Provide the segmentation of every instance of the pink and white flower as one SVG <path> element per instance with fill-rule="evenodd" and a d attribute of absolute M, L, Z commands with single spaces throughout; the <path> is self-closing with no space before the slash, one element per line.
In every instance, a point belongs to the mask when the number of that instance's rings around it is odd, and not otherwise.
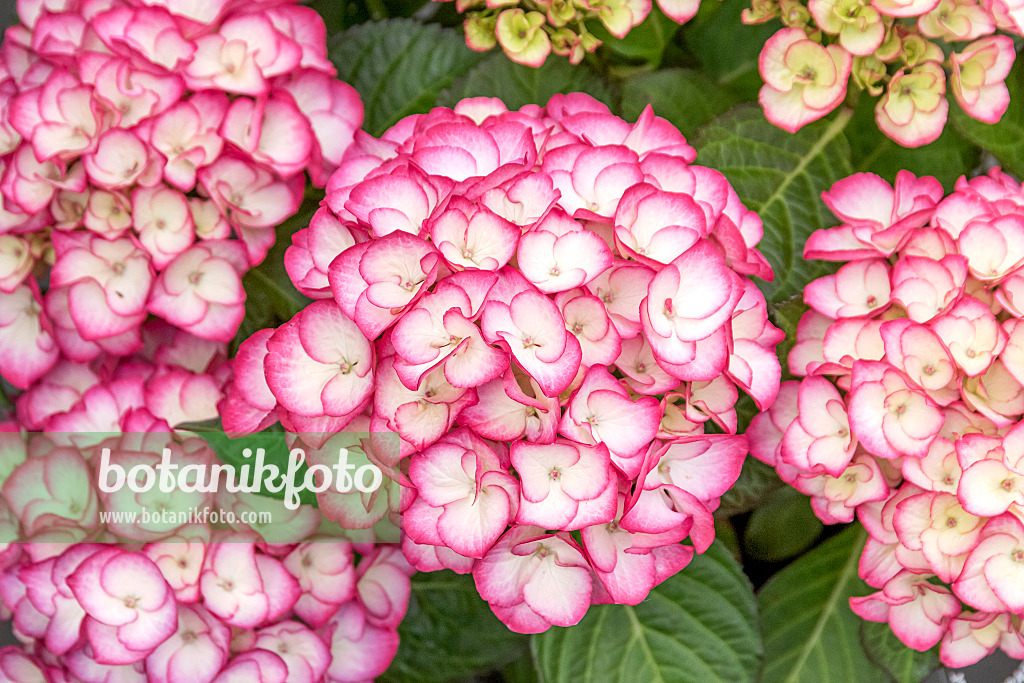
<path fill-rule="evenodd" d="M 759 69 L 765 84 L 760 91 L 759 100 L 769 121 L 792 133 L 831 112 L 845 97 L 852 64 L 852 55 L 840 45 L 823 46 L 808 39 L 802 28 L 788 28 L 781 30 L 767 41 L 759 59 Z"/>
<path fill-rule="evenodd" d="M 529 633 L 546 631 L 551 625 L 570 626 L 580 622 L 590 603 L 592 580 L 588 564 L 579 547 L 568 534 L 546 534 L 541 528 L 533 526 L 517 526 L 500 539 L 474 569 L 474 578 L 481 595 L 513 631 Z"/>
<path fill-rule="evenodd" d="M 955 597 L 944 587 L 929 583 L 926 576 L 916 575 L 909 572 L 902 572 L 887 582 L 882 590 L 867 597 L 850 599 L 850 606 L 858 615 L 870 621 L 888 623 L 901 641 L 916 650 L 924 651 L 936 645 L 942 638 L 950 619 L 959 615 L 961 608 Z"/>
<path fill-rule="evenodd" d="M 515 518 L 520 505 L 519 482 L 510 475 L 490 446 L 466 428 L 452 432 L 411 458 L 409 478 L 417 488 L 417 500 L 405 513 L 405 529 L 413 539 L 426 543 L 435 538 L 459 555 L 478 558 L 483 556 Z M 441 513 L 435 517 L 432 513 L 433 509 Z"/>
<path fill-rule="evenodd" d="M 58 361 L 59 353 L 52 331 L 52 327 L 43 310 L 38 290 L 33 281 L 32 285 L 20 285 L 12 293 L 0 292 L 0 351 L 0 370 L 5 378 L 17 387 L 25 389 L 42 376 Z"/>
<path fill-rule="evenodd" d="M 282 407 L 290 412 L 307 417 L 333 416 L 338 417 L 353 415 L 360 412 L 370 398 L 374 379 L 374 356 L 372 347 L 352 320 L 343 314 L 333 302 L 324 301 L 313 304 L 276 332 L 267 342 L 267 354 L 264 360 L 267 384 Z"/>
<path fill-rule="evenodd" d="M 876 105 L 876 122 L 884 133 L 903 146 L 914 148 L 930 143 L 939 137 L 945 124 L 949 106 L 945 96 L 946 90 L 945 75 L 940 65 L 933 61 L 927 61 L 910 70 L 902 69 L 893 76 L 886 94 Z"/>
<path fill-rule="evenodd" d="M 155 284 L 149 304 L 149 311 L 199 337 L 216 341 L 230 341 L 245 312 L 244 305 L 246 295 L 241 282 L 241 275 L 246 266 L 244 248 L 235 240 L 208 240 L 192 246 L 174 258 L 161 273 Z"/>
<path fill-rule="evenodd" d="M 143 555 L 111 548 L 101 550 L 84 561 L 67 579 L 69 587 L 88 615 L 82 624 L 98 664 L 132 664 L 150 656 L 177 628 L 177 612 L 173 593 L 154 564 Z"/>
<path fill-rule="evenodd" d="M 1009 105 L 1009 92 L 1004 82 L 1013 64 L 1015 56 L 1012 39 L 1007 36 L 990 36 L 969 44 L 962 53 L 954 53 L 951 60 L 953 65 L 951 89 L 960 106 L 975 119 L 989 123 L 997 123 Z"/>

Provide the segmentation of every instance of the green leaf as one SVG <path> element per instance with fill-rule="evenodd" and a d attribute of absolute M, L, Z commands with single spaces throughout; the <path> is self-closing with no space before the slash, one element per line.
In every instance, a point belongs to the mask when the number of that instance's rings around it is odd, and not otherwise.
<path fill-rule="evenodd" d="M 971 118 L 954 102 L 951 106 L 950 118 L 959 132 L 974 143 L 991 152 L 1002 165 L 1003 169 L 1020 177 L 1024 177 L 1024 60 L 1018 59 L 1006 81 L 1011 99 L 1008 109 L 999 122 L 995 124 L 986 124 Z"/>
<path fill-rule="evenodd" d="M 660 64 L 663 53 L 679 28 L 679 24 L 669 18 L 655 5 L 644 21 L 639 25 L 632 28 L 625 38 L 617 38 L 608 32 L 600 20 L 594 20 L 587 23 L 587 29 L 602 41 L 602 48 L 627 59 L 646 62 L 655 68 Z"/>
<path fill-rule="evenodd" d="M 870 660 L 888 674 L 898 683 L 918 683 L 926 678 L 941 665 L 937 647 L 924 652 L 915 651 L 903 644 L 893 633 L 888 624 L 862 621 L 859 630 L 861 643 Z"/>
<path fill-rule="evenodd" d="M 858 562 L 867 532 L 858 524 L 849 527 L 774 575 L 759 591 L 758 596 L 766 656 L 762 672 L 761 683 L 798 683 L 859 683 L 882 680 L 882 674 L 870 661 L 860 645 L 858 630 L 861 619 L 852 612 L 848 603 L 850 597 L 868 594 L 871 590 L 857 575 Z"/>
<path fill-rule="evenodd" d="M 812 545 L 822 532 L 824 526 L 814 513 L 809 498 L 793 488 L 787 486 L 775 490 L 766 500 L 753 510 L 744 532 L 744 547 L 752 558 L 769 562 L 777 562 L 796 555 Z"/>
<path fill-rule="evenodd" d="M 666 682 L 677 683 L 723 681 L 734 683 L 753 680 L 762 651 L 756 623 L 756 607 L 750 584 L 736 561 L 719 541 L 703 555 L 695 557 L 688 567 L 653 590 L 645 601 L 636 606 L 614 605 L 595 605 L 577 626 L 570 628 L 555 627 L 533 638 L 532 647 L 535 660 L 545 683 Z"/>
<path fill-rule="evenodd" d="M 705 71 L 720 84 L 731 86 L 747 100 L 756 100 L 758 92 L 763 84 L 758 68 L 758 59 L 763 45 L 783 25 L 777 20 L 758 25 L 744 25 L 741 20 L 742 11 L 750 6 L 750 0 L 723 0 L 719 2 L 702 2 L 696 16 L 683 27 L 683 38 L 686 45 L 701 63 Z"/>
<path fill-rule="evenodd" d="M 262 263 L 245 274 L 242 281 L 247 296 L 245 314 L 233 341 L 231 355 L 236 351 L 239 344 L 260 329 L 277 326 L 287 321 L 312 301 L 297 290 L 291 280 L 284 266 L 284 254 L 292 242 L 292 235 L 299 230 L 308 227 L 310 220 L 318 205 L 320 197 L 307 197 L 297 213 L 275 228 L 275 242 Z"/>
<path fill-rule="evenodd" d="M 750 511 L 759 504 L 772 492 L 784 486 L 773 467 L 759 461 L 752 457 L 748 457 L 744 461 L 740 476 L 732 487 L 722 496 L 719 507 L 716 511 L 716 516 L 723 517 L 729 517 Z"/>
<path fill-rule="evenodd" d="M 327 35 L 332 35 L 357 24 L 370 20 L 370 13 L 365 3 L 354 0 L 307 0 L 306 4 L 317 12 L 324 19 Z"/>
<path fill-rule="evenodd" d="M 393 19 L 385 21 L 358 25 L 334 36 L 328 42 L 328 55 L 338 70 L 339 77 L 354 86 L 362 98 L 365 110 L 364 130 L 377 137 L 405 116 L 429 111 L 434 105 L 438 94 L 482 59 L 483 55 L 468 48 L 460 35 L 453 30 L 419 23 L 410 19 Z"/>
<path fill-rule="evenodd" d="M 622 87 L 622 115 L 629 120 L 636 120 L 648 104 L 652 105 L 656 114 L 668 120 L 689 139 L 696 135 L 697 129 L 709 122 L 716 116 L 725 112 L 740 101 L 738 96 L 700 72 L 686 69 L 668 69 L 634 76 L 625 81 Z"/>
<path fill-rule="evenodd" d="M 479 597 L 472 576 L 445 571 L 416 574 L 412 580 L 412 591 L 408 611 L 399 627 L 400 643 L 399 651 L 381 680 L 422 683 L 442 682 L 492 670 L 527 655 L 528 636 L 512 632 L 494 616 L 487 604 Z"/>
<path fill-rule="evenodd" d="M 716 517 L 714 521 L 715 539 L 721 542 L 726 549 L 739 561 L 742 559 L 742 552 L 738 536 L 735 527 L 729 519 L 724 517 Z"/>
<path fill-rule="evenodd" d="M 14 405 L 8 394 L 10 391 L 12 396 L 18 390 L 1 377 L 0 379 L 0 419 L 6 419 L 8 414 L 9 413 L 13 412 Z"/>
<path fill-rule="evenodd" d="M 838 222 L 821 199 L 821 193 L 831 187 L 834 182 L 852 173 L 849 146 L 842 132 L 852 115 L 852 110 L 843 109 L 828 119 L 806 126 L 794 135 L 770 125 L 757 106 L 745 106 L 717 118 L 702 129 L 696 143 L 698 152 L 697 163 L 717 169 L 726 175 L 747 207 L 758 212 L 764 224 L 764 237 L 758 246 L 774 268 L 775 278 L 772 283 L 762 283 L 761 287 L 770 301 L 779 301 L 801 292 L 806 283 L 832 270 L 828 262 L 803 260 L 803 246 L 808 236 L 816 229 L 836 226 Z"/>
<path fill-rule="evenodd" d="M 952 191 L 956 180 L 961 176 L 968 174 L 977 166 L 981 153 L 980 149 L 957 132 L 953 126 L 946 126 L 941 136 L 933 143 L 914 149 L 904 148 L 891 140 L 880 131 L 875 120 L 874 107 L 877 100 L 867 97 L 861 97 L 855 114 L 845 132 L 850 144 L 853 166 L 857 171 L 872 172 L 893 183 L 899 170 L 905 169 L 919 176 L 936 176 L 947 192 Z"/>
<path fill-rule="evenodd" d="M 735 409 L 737 413 L 738 427 L 738 433 L 745 433 L 750 422 L 760 411 L 750 396 L 746 394 L 741 394 L 738 399 L 735 405 Z M 708 423 L 705 423 L 705 432 L 709 429 Z"/>
<path fill-rule="evenodd" d="M 797 328 L 800 320 L 809 307 L 805 304 L 801 295 L 796 295 L 786 300 L 769 305 L 769 313 L 774 324 L 786 334 L 776 348 L 776 353 L 782 368 L 782 381 L 794 379 L 789 370 L 788 360 L 790 352 L 797 342 Z"/>
<path fill-rule="evenodd" d="M 560 93 L 585 92 L 608 104 L 612 100 L 607 84 L 584 65 L 573 66 L 565 58 L 551 57 L 539 68 L 533 68 L 511 62 L 502 52 L 497 52 L 470 70 L 467 75 L 457 81 L 437 99 L 439 105 L 452 107 L 462 98 L 487 96 L 500 98 L 511 111 L 528 104 L 544 105 L 554 95 Z"/>
<path fill-rule="evenodd" d="M 272 491 L 265 487 L 265 480 L 255 481 L 257 470 L 255 463 L 258 449 L 264 449 L 264 462 L 267 466 L 274 465 L 281 474 L 287 472 L 290 450 L 286 440 L 286 433 L 278 426 L 238 438 L 233 438 L 225 434 L 218 419 L 203 423 L 189 423 L 178 425 L 177 429 L 193 432 L 205 440 L 211 447 L 219 460 L 236 467 L 236 475 L 243 479 L 238 473 L 241 466 L 248 465 L 250 469 L 248 480 L 258 487 L 256 494 L 281 500 L 285 499 L 285 490 Z M 304 488 L 299 494 L 299 502 L 317 507 L 317 501 L 314 493 Z M 294 481 L 302 483 L 308 466 L 303 462 Z M 252 452 L 248 459 L 244 454 L 247 449 Z"/>
<path fill-rule="evenodd" d="M 523 656 L 515 660 L 501 670 L 502 678 L 505 683 L 540 683 L 540 679 L 531 657 L 527 656 Z"/>

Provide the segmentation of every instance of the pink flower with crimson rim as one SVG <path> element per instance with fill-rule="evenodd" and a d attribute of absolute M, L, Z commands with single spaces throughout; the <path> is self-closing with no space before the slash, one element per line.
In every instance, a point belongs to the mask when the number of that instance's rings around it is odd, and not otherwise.
<path fill-rule="evenodd" d="M 995 27 L 992 15 L 981 6 L 961 0 L 941 0 L 934 9 L 918 18 L 918 27 L 922 34 L 930 38 L 943 38 L 949 42 L 971 40 L 991 33 Z"/>
<path fill-rule="evenodd" d="M 506 533 L 481 561 L 475 565 L 474 578 L 481 595 L 512 630 L 525 633 L 543 631 L 552 625 L 569 626 L 577 624 L 587 611 L 592 581 L 588 564 L 576 542 L 567 534 L 546 535 L 543 529 L 533 526 L 519 526 Z"/>
<path fill-rule="evenodd" d="M 160 683 L 176 683 L 181 680 L 212 681 L 228 660 L 231 629 L 201 607 L 178 605 L 177 631 L 154 650 L 146 659 L 146 674 L 148 679 Z"/>
<path fill-rule="evenodd" d="M 244 248 L 235 240 L 210 240 L 196 244 L 176 257 L 161 273 L 155 284 L 149 305 L 151 312 L 197 336 L 216 341 L 229 341 L 245 313 L 244 304 L 246 295 L 241 282 L 241 275 L 246 266 Z"/>
<path fill-rule="evenodd" d="M 941 658 L 951 666 L 964 667 L 972 665 L 999 649 L 1016 659 L 1024 658 L 1024 636 L 1014 626 L 1008 613 L 997 614 L 978 612 L 964 612 L 951 620 L 949 628 L 941 643 Z"/>
<path fill-rule="evenodd" d="M 544 295 L 531 287 L 516 294 L 508 303 L 498 300 L 490 300 L 483 310 L 481 321 L 484 337 L 490 344 L 500 343 L 536 379 L 547 396 L 556 397 L 572 382 L 578 369 L 582 353 L 579 341 L 565 328 L 564 321 L 556 305 Z"/>
<path fill-rule="evenodd" d="M 264 360 L 267 384 L 283 408 L 292 412 L 309 417 L 328 415 L 337 417 L 357 412 L 369 398 L 373 383 L 374 360 L 372 348 L 355 324 L 331 302 L 319 302 L 302 311 L 288 324 L 279 329 L 267 342 L 268 353 Z M 295 385 L 295 379 L 304 378 L 303 384 Z"/>
<path fill-rule="evenodd" d="M 91 150 L 95 144 L 101 129 L 102 114 L 98 103 L 94 101 L 89 87 L 81 83 L 68 72 L 57 72 L 49 77 L 45 84 L 26 91 L 13 100 L 10 106 L 10 125 L 26 140 L 30 140 L 37 159 L 43 161 L 54 159 L 65 162 Z"/>
<path fill-rule="evenodd" d="M 44 312 L 37 287 L 33 281 L 30 285 L 21 285 L 10 293 L 0 293 L 0 301 L 3 305 L 0 309 L 0 346 L 4 353 L 0 354 L 0 370 L 11 383 L 20 388 L 26 389 L 49 370 L 58 359 L 59 353 L 53 334 L 51 325 Z"/>
<path fill-rule="evenodd" d="M 608 245 L 597 235 L 584 229 L 578 222 L 569 218 L 560 209 L 550 212 L 534 229 L 518 238 L 517 259 L 525 277 L 541 291 L 547 293 L 566 291 L 590 283 L 612 264 L 612 255 Z"/>
<path fill-rule="evenodd" d="M 417 501 L 405 514 L 405 528 L 412 537 L 429 543 L 435 538 L 458 554 L 467 557 L 481 558 L 515 518 L 520 504 L 519 483 L 501 464 L 497 456 L 485 442 L 468 430 L 456 430 L 410 458 L 409 478 L 417 488 Z M 441 509 L 440 515 L 435 518 L 428 509 Z M 432 527 L 421 531 L 423 525 Z"/>
<path fill-rule="evenodd" d="M 613 518 L 618 479 L 612 468 L 607 448 L 600 444 L 594 447 L 557 440 L 554 444 L 529 444 L 521 441 L 513 445 L 510 455 L 513 464 L 522 481 L 522 496 L 516 521 L 522 525 L 532 524 L 548 528 L 575 530 L 591 525 L 609 522 Z"/>
<path fill-rule="evenodd" d="M 860 0 L 811 0 L 808 4 L 808 8 L 820 28 L 825 32 L 839 37 L 839 44 L 852 55 L 861 56 L 871 55 L 880 47 L 884 39 L 887 27 L 880 12 L 871 3 Z"/>
<path fill-rule="evenodd" d="M 177 617 L 174 595 L 155 565 L 143 555 L 114 548 L 101 550 L 84 561 L 67 579 L 69 587 L 88 615 L 83 623 L 84 631 L 98 663 L 109 664 L 129 664 L 142 661 L 175 632 Z"/>

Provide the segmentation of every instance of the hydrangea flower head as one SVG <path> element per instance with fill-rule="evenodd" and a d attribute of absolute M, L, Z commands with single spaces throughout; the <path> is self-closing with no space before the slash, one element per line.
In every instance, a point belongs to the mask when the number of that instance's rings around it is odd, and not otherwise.
<path fill-rule="evenodd" d="M 788 369 L 798 380 L 783 383 L 777 403 L 752 421 L 749 434 L 752 455 L 774 466 L 784 480 L 811 497 L 815 513 L 828 524 L 860 520 L 870 534 L 860 561 L 860 575 L 879 592 L 850 600 L 853 610 L 868 621 L 887 622 L 906 646 L 923 651 L 939 645 L 944 665 L 963 668 L 1000 649 L 1015 658 L 1024 658 L 1024 638 L 1017 615 L 1023 607 L 1018 568 L 1024 555 L 1024 529 L 1019 520 L 1024 508 L 1024 328 L 1016 296 L 1024 262 L 1024 190 L 997 169 L 971 180 L 961 178 L 947 197 L 937 180 L 900 171 L 894 186 L 871 174 L 858 174 L 837 182 L 823 197 L 842 225 L 812 233 L 804 250 L 808 256 L 843 263 L 835 273 L 809 283 L 803 295 L 809 309 L 800 322 Z"/>
<path fill-rule="evenodd" d="M 5 352 L 0 373 L 17 387 L 25 390 L 64 357 L 83 362 L 107 354 L 123 356 L 141 349 L 140 324 L 151 314 L 213 342 L 232 339 L 245 310 L 240 276 L 263 259 L 274 239 L 274 227 L 298 209 L 307 175 L 321 187 L 340 161 L 362 119 L 362 105 L 353 88 L 333 78 L 335 68 L 326 60 L 325 27 L 317 12 L 291 2 L 211 3 L 208 10 L 192 2 L 145 3 L 140 1 L 35 3 L 18 2 L 21 23 L 8 31 L 0 51 L 0 186 L 4 199 L 0 215 L 0 296 L 8 298 L 0 323 Z M 43 292 L 34 286 L 37 277 L 48 283 Z"/>
<path fill-rule="evenodd" d="M 285 258 L 289 274 L 300 291 L 317 300 L 279 329 L 260 332 L 242 344 L 223 413 L 226 429 L 247 434 L 279 420 L 291 432 L 318 425 L 330 433 L 354 425 L 398 433 L 400 445 L 366 454 L 401 481 L 404 556 L 420 571 L 448 568 L 473 575 L 480 593 L 498 616 L 517 632 L 536 632 L 577 623 L 592 603 L 636 603 L 713 542 L 712 510 L 738 476 L 747 449 L 745 436 L 737 435 L 736 401 L 742 389 L 764 408 L 776 398 L 781 370 L 773 350 L 782 333 L 768 322 L 765 300 L 749 276 L 771 278 L 771 270 L 756 246 L 762 235 L 759 217 L 744 207 L 722 173 L 693 164 L 695 153 L 676 129 L 649 109 L 630 124 L 587 95 L 572 94 L 510 112 L 499 100 L 478 98 L 403 119 L 377 140 L 361 133 L 328 183 L 327 199 L 307 228 L 296 234 Z M 330 519 L 352 521 L 354 507 L 328 491 L 317 498 Z M 386 512 L 364 504 L 358 513 L 368 526 Z"/>

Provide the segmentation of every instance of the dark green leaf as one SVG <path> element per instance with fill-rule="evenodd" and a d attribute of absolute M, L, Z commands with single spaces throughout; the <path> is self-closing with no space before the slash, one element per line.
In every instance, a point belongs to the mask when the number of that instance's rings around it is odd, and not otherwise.
<path fill-rule="evenodd" d="M 533 638 L 532 645 L 535 659 L 546 683 L 662 682 L 673 683 L 725 681 L 731 683 L 753 680 L 762 651 L 756 624 L 756 608 L 750 584 L 732 555 L 719 541 L 704 555 L 696 557 L 688 567 L 653 590 L 648 598 L 637 606 L 603 605 L 592 607 L 580 624 L 571 628 L 554 628 Z"/>
<path fill-rule="evenodd" d="M 861 619 L 852 612 L 848 603 L 850 597 L 868 594 L 871 590 L 857 575 L 858 562 L 867 533 L 857 523 L 800 558 L 772 577 L 759 591 L 758 596 L 766 657 L 762 673 L 762 683 L 859 683 L 882 680 L 882 674 L 870 661 L 860 644 L 858 631 Z"/>
<path fill-rule="evenodd" d="M 939 656 L 936 648 L 923 652 L 912 650 L 902 643 L 893 633 L 888 624 L 862 621 L 859 632 L 862 645 L 869 658 L 880 668 L 890 675 L 898 683 L 919 683 L 940 666 Z"/>
<path fill-rule="evenodd" d="M 762 561 L 775 562 L 797 555 L 813 544 L 825 527 L 811 509 L 810 498 L 787 486 L 775 490 L 752 512 L 744 532 L 744 546 L 751 557 Z"/>
<path fill-rule="evenodd" d="M 308 0 L 307 5 L 317 11 L 324 20 L 328 36 L 332 35 L 352 26 L 370 20 L 370 15 L 365 3 L 354 0 Z"/>
<path fill-rule="evenodd" d="M 287 472 L 290 450 L 286 440 L 286 433 L 279 428 L 273 428 L 238 438 L 231 438 L 225 433 L 217 420 L 204 423 L 189 423 L 178 425 L 177 429 L 193 432 L 204 439 L 211 447 L 220 461 L 236 467 L 236 473 L 240 472 L 240 467 L 246 464 L 249 468 L 249 481 L 258 486 L 257 494 L 281 500 L 285 499 L 285 490 L 273 491 L 266 488 L 264 480 L 256 480 L 257 472 L 256 463 L 259 448 L 264 450 L 263 462 L 268 466 L 274 465 L 281 474 Z M 311 491 L 304 489 L 299 493 L 300 503 L 318 506 L 315 494 Z M 303 462 L 294 481 L 302 482 L 308 466 Z M 250 451 L 250 456 L 246 458 L 245 451 Z"/>
<path fill-rule="evenodd" d="M 397 655 L 381 680 L 421 683 L 448 681 L 491 670 L 527 654 L 528 637 L 511 631 L 495 617 L 485 602 L 479 597 L 472 576 L 446 571 L 416 574 L 413 578 L 409 609 L 399 628 L 400 646 Z"/>
<path fill-rule="evenodd" d="M 364 129 L 377 137 L 399 120 L 411 114 L 428 112 L 434 105 L 438 94 L 482 59 L 483 55 L 469 49 L 460 35 L 453 30 L 418 23 L 409 19 L 393 19 L 379 22 L 362 24 L 335 35 L 328 42 L 328 55 L 338 70 L 340 78 L 351 84 L 360 92 L 365 108 Z"/>
<path fill-rule="evenodd" d="M 741 20 L 741 12 L 750 6 L 750 0 L 723 0 L 719 2 L 702 2 L 697 15 L 683 27 L 683 37 L 686 45 L 702 64 L 706 73 L 719 83 L 730 86 L 749 100 L 755 100 L 763 83 L 758 68 L 758 60 L 763 44 L 783 25 L 777 20 L 759 25 L 744 25 Z"/>
<path fill-rule="evenodd" d="M 232 343 L 232 356 L 239 344 L 260 329 L 277 326 L 289 320 L 312 301 L 297 290 L 289 277 L 284 265 L 284 253 L 291 244 L 293 234 L 309 225 L 310 219 L 317 208 L 320 197 L 307 197 L 297 213 L 276 228 L 275 242 L 262 263 L 254 269 L 250 269 L 243 277 L 243 286 L 246 292 L 246 312 Z"/>
<path fill-rule="evenodd" d="M 715 535 L 715 539 L 723 544 L 739 562 L 742 558 L 742 552 L 736 530 L 731 521 L 725 517 L 716 517 L 714 521 Z"/>
<path fill-rule="evenodd" d="M 13 411 L 14 405 L 10 397 L 16 395 L 17 389 L 0 376 L 0 419 L 6 419 L 8 413 Z"/>
<path fill-rule="evenodd" d="M 587 27 L 596 37 L 603 41 L 602 48 L 625 58 L 649 63 L 653 67 L 657 67 L 666 48 L 679 28 L 679 24 L 669 18 L 655 5 L 642 23 L 630 30 L 626 37 L 621 39 L 610 34 L 600 21 L 596 20 L 588 22 Z"/>
<path fill-rule="evenodd" d="M 526 655 L 515 660 L 501 670 L 502 677 L 505 683 L 540 683 L 539 674 L 530 656 Z"/>
<path fill-rule="evenodd" d="M 497 52 L 470 70 L 466 76 L 458 80 L 438 98 L 438 105 L 453 106 L 462 98 L 483 96 L 500 98 L 511 111 L 528 104 L 545 105 L 550 97 L 558 93 L 585 92 L 606 103 L 610 103 L 611 99 L 607 84 L 584 65 L 573 66 L 565 58 L 551 57 L 539 68 L 533 68 L 511 62 L 502 52 Z"/>
<path fill-rule="evenodd" d="M 788 363 L 789 353 L 797 342 L 797 328 L 800 320 L 809 307 L 803 302 L 802 295 L 795 295 L 789 299 L 769 305 L 770 315 L 773 323 L 785 333 L 785 337 L 776 348 L 776 352 L 781 364 L 783 381 L 793 378 L 789 370 Z"/>
<path fill-rule="evenodd" d="M 745 433 L 750 422 L 760 411 L 749 394 L 741 393 L 735 405 L 738 423 L 738 433 Z M 708 427 L 706 422 L 705 429 L 707 431 Z"/>
<path fill-rule="evenodd" d="M 765 499 L 771 492 L 784 486 L 773 468 L 759 461 L 752 457 L 748 457 L 744 462 L 740 476 L 735 484 L 722 496 L 720 505 L 716 512 L 716 516 L 727 517 L 748 512 Z"/>
<path fill-rule="evenodd" d="M 1020 177 L 1024 177 L 1024 60 L 1018 59 L 1007 79 L 1011 100 L 1008 109 L 999 122 L 995 124 L 987 124 L 975 120 L 966 115 L 955 102 L 951 106 L 950 118 L 957 129 L 969 140 L 991 152 L 1002 165 L 1003 169 Z"/>
<path fill-rule="evenodd" d="M 739 97 L 700 72 L 686 69 L 669 69 L 633 76 L 625 81 L 622 88 L 622 115 L 629 120 L 636 120 L 647 105 L 652 105 L 655 113 L 671 122 L 689 139 L 695 135 L 698 129 L 739 102 Z"/>
<path fill-rule="evenodd" d="M 892 183 L 901 168 L 920 176 L 936 176 L 947 192 L 952 191 L 955 182 L 960 176 L 968 174 L 976 167 L 980 157 L 980 149 L 957 132 L 953 126 L 947 126 L 937 141 L 915 149 L 904 148 L 891 140 L 878 129 L 874 114 L 875 99 L 863 95 L 860 100 L 855 114 L 845 132 L 850 144 L 853 166 L 857 171 L 872 172 Z"/>
<path fill-rule="evenodd" d="M 769 301 L 780 301 L 800 292 L 807 283 L 831 269 L 826 262 L 803 260 L 802 253 L 806 238 L 816 229 L 834 226 L 838 223 L 819 196 L 836 181 L 852 173 L 849 145 L 842 133 L 853 112 L 844 108 L 826 120 L 806 126 L 796 134 L 790 134 L 770 124 L 757 106 L 745 106 L 717 118 L 703 128 L 697 139 L 698 163 L 718 169 L 726 175 L 747 207 L 759 213 L 764 224 L 764 237 L 758 246 L 771 263 L 775 273 L 774 282 L 761 284 Z"/>

